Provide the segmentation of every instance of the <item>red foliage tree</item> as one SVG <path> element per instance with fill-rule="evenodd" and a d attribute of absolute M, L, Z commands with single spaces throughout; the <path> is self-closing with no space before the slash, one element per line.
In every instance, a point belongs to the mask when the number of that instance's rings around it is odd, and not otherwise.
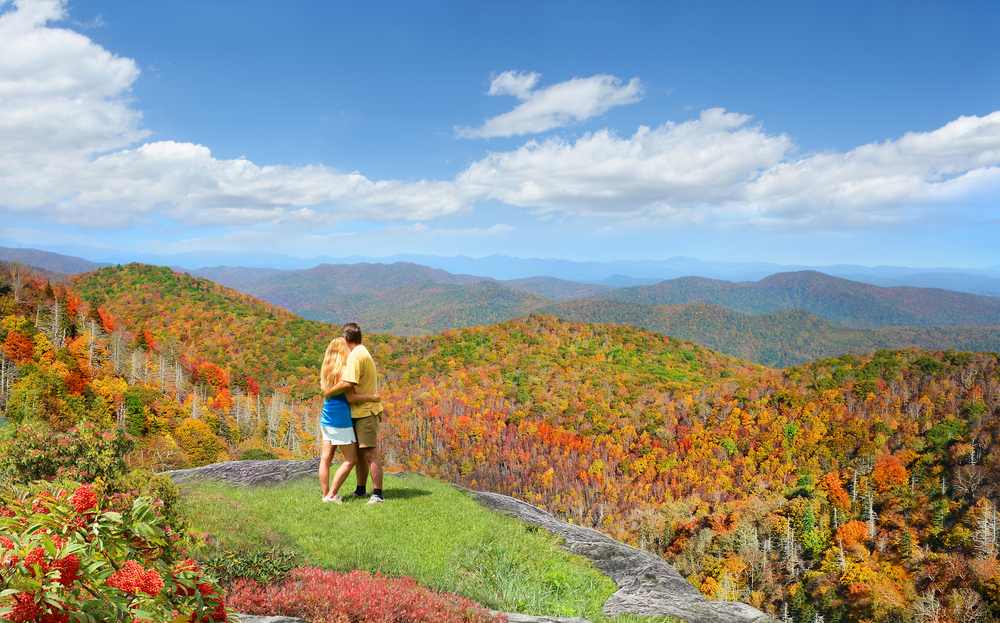
<path fill-rule="evenodd" d="M 907 482 L 909 475 L 905 467 L 897 457 L 885 455 L 878 459 L 872 473 L 872 478 L 880 491 L 885 492 L 897 485 L 903 484 Z"/>
<path fill-rule="evenodd" d="M 34 352 L 34 343 L 31 338 L 17 331 L 10 331 L 8 334 L 4 344 L 4 351 L 9 358 L 13 360 L 16 364 L 22 364 L 32 360 Z"/>
<path fill-rule="evenodd" d="M 838 506 L 842 509 L 847 510 L 851 509 L 850 499 L 841 482 L 840 476 L 838 472 L 829 472 L 823 476 L 819 484 L 820 488 L 826 491 L 830 501 Z"/>

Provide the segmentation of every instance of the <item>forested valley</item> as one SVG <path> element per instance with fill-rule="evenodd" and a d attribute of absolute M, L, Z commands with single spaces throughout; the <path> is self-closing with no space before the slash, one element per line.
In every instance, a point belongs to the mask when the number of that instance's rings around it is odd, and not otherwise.
<path fill-rule="evenodd" d="M 906 349 L 833 357 L 778 371 L 665 335 L 627 326 L 564 321 L 548 315 L 533 315 L 506 322 L 413 338 L 365 335 L 380 370 L 386 413 L 383 455 L 391 469 L 416 471 L 471 487 L 505 493 L 663 556 L 710 599 L 744 601 L 787 621 L 980 621 L 1000 616 L 997 503 L 1000 499 L 1000 362 L 997 354 Z M 128 264 L 81 275 L 62 286 L 6 267 L 0 279 L 0 410 L 13 427 L 37 421 L 59 432 L 88 422 L 102 428 L 123 427 L 140 441 L 128 460 L 157 471 L 243 458 L 315 456 L 317 451 L 318 369 L 323 350 L 338 328 L 307 320 L 250 296 L 164 268 Z"/>

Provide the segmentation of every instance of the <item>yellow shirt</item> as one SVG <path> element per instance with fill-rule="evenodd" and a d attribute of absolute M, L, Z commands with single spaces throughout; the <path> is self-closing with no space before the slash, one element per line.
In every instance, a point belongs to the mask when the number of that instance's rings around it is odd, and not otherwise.
<path fill-rule="evenodd" d="M 350 352 L 341 376 L 342 380 L 355 384 L 354 392 L 360 394 L 375 394 L 378 390 L 377 373 L 375 363 L 365 345 L 358 345 Z M 358 419 L 379 414 L 383 411 L 382 404 L 378 402 L 360 402 L 351 404 L 351 418 Z"/>

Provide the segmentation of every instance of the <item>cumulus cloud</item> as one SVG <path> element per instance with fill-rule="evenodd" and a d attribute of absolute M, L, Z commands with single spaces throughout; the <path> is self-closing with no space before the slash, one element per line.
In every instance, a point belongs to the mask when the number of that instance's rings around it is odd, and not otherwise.
<path fill-rule="evenodd" d="M 0 154 L 0 203 L 34 205 L 46 201 L 51 193 L 50 177 L 90 154 L 124 147 L 149 134 L 140 128 L 142 114 L 129 106 L 130 87 L 140 73 L 134 61 L 114 56 L 84 36 L 66 29 L 45 27 L 49 21 L 62 19 L 65 15 L 64 3 L 54 0 L 23 0 L 0 16 Z"/>
<path fill-rule="evenodd" d="M 824 152 L 777 164 L 769 168 L 754 180 L 734 190 L 734 198 L 758 205 L 762 217 L 812 221 L 827 215 L 863 221 L 898 221 L 909 213 L 898 209 L 904 206 L 918 207 L 957 201 L 985 187 L 995 187 L 1000 178 L 1000 111 L 983 117 L 961 117 L 934 131 L 922 133 L 910 132 L 899 139 L 864 145 L 845 153 Z"/>
<path fill-rule="evenodd" d="M 346 220 L 424 223 L 472 209 L 478 202 L 493 200 L 543 216 L 606 216 L 643 225 L 656 222 L 698 227 L 728 227 L 742 225 L 844 228 L 875 223 L 915 222 L 976 196 L 995 196 L 1000 190 L 1000 113 L 959 118 L 936 130 L 865 145 L 849 151 L 799 154 L 791 137 L 770 133 L 748 115 L 713 108 L 688 121 L 640 128 L 629 137 L 604 129 L 572 139 L 557 137 L 529 141 L 513 150 L 486 154 L 449 180 L 372 180 L 358 172 L 343 173 L 324 166 L 261 166 L 243 158 L 218 160 L 205 145 L 164 141 L 141 143 L 149 135 L 129 91 L 141 73 L 133 60 L 118 57 L 77 32 L 50 25 L 65 18 L 65 4 L 57 0 L 21 0 L 0 15 L 0 214 L 88 230 L 120 230 L 139 225 L 164 227 L 209 225 L 272 230 L 279 233 L 337 228 Z M 480 128 L 455 130 L 469 137 L 509 136 L 541 131 L 591 118 L 615 106 L 641 100 L 643 87 L 637 78 L 627 83 L 607 75 L 572 80 L 539 89 L 538 73 L 505 72 L 493 78 L 488 94 L 513 96 L 521 102 L 514 110 L 489 120 Z M 452 230 L 391 229 L 426 240 Z M 475 230 L 455 230 L 474 241 Z"/>
<path fill-rule="evenodd" d="M 560 138 L 529 142 L 515 150 L 489 154 L 458 175 L 455 183 L 470 195 L 494 199 L 543 214 L 626 216 L 641 224 L 655 219 L 688 225 L 821 226 L 834 229 L 917 220 L 978 193 L 1000 190 L 1000 111 L 983 117 L 963 117 L 929 133 L 908 133 L 899 139 L 864 145 L 846 153 L 826 152 L 795 156 L 796 144 L 786 135 L 770 135 L 747 115 L 712 109 L 703 111 L 698 119 L 678 124 L 668 123 L 655 129 L 643 127 L 626 139 L 604 129 L 570 141 Z"/>
<path fill-rule="evenodd" d="M 541 74 L 507 71 L 492 79 L 488 95 L 513 95 L 524 102 L 511 111 L 489 119 L 480 128 L 455 127 L 455 134 L 461 138 L 476 138 L 505 137 L 542 132 L 600 115 L 613 107 L 636 102 L 642 99 L 645 88 L 637 77 L 624 84 L 620 78 L 609 75 L 599 75 L 588 78 L 576 78 L 534 91 Z"/>
<path fill-rule="evenodd" d="M 468 200 L 449 183 L 373 181 L 356 172 L 343 174 L 321 165 L 298 167 L 256 165 L 246 159 L 218 160 L 206 146 L 164 140 L 128 148 L 151 133 L 141 127 L 142 113 L 132 108 L 131 86 L 141 73 L 133 60 L 117 57 L 77 32 L 49 25 L 66 17 L 65 3 L 57 0 L 22 0 L 0 17 L 0 205 L 12 212 L 43 217 L 58 225 L 73 225 L 88 229 L 119 229 L 152 223 L 155 215 L 183 225 L 223 224 L 241 226 L 270 222 L 278 226 L 328 224 L 335 217 L 393 221 L 431 219 L 467 209 Z M 325 210 L 309 210 L 314 206 L 325 206 Z"/>
<path fill-rule="evenodd" d="M 507 71 L 497 76 L 492 80 L 488 95 L 511 95 L 525 101 L 530 95 L 532 90 L 542 75 L 534 72 L 530 73 L 525 73 L 513 71 Z"/>
<path fill-rule="evenodd" d="M 532 141 L 513 151 L 496 153 L 474 163 L 457 177 L 456 183 L 471 193 L 499 200 L 507 204 L 546 211 L 555 210 L 588 214 L 631 213 L 670 203 L 711 203 L 725 200 L 735 185 L 762 170 L 780 163 L 794 147 L 788 136 L 769 136 L 758 126 L 748 125 L 750 116 L 715 109 L 703 111 L 699 119 L 678 124 L 668 123 L 656 129 L 641 127 L 632 137 L 622 138 L 607 130 L 585 135 L 573 142 L 552 138 L 539 142 Z"/>

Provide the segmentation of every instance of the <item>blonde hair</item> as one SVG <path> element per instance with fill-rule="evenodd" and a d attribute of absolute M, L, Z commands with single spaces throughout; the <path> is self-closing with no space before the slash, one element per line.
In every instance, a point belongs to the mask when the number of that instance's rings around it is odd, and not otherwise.
<path fill-rule="evenodd" d="M 324 393 L 334 386 L 339 380 L 347 359 L 350 350 L 344 337 L 337 337 L 330 342 L 326 350 L 320 373 L 320 385 L 321 389 Z"/>

